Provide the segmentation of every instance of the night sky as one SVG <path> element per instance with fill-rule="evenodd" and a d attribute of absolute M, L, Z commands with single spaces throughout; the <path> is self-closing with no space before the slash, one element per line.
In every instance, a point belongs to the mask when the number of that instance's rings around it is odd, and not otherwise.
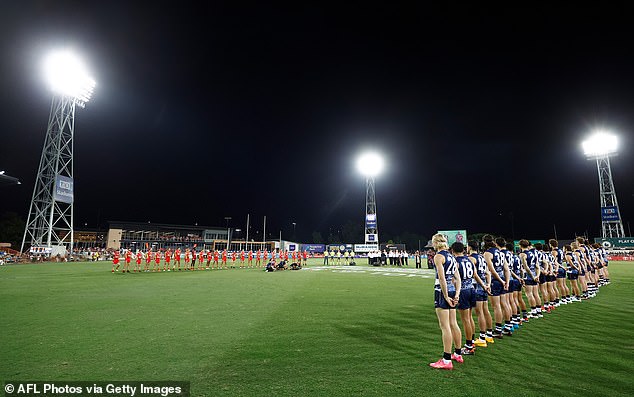
<path fill-rule="evenodd" d="M 297 239 L 310 242 L 313 230 L 324 235 L 351 220 L 363 223 L 365 186 L 353 163 L 364 148 L 375 148 L 386 156 L 386 171 L 377 179 L 378 233 L 398 234 L 407 231 L 430 237 L 438 229 L 466 228 L 470 232 L 511 233 L 511 216 L 516 238 L 550 238 L 555 224 L 560 239 L 586 232 L 595 237 L 601 232 L 596 163 L 585 160 L 580 143 L 596 126 L 611 129 L 620 136 L 620 155 L 612 160 L 612 170 L 626 232 L 629 219 L 634 223 L 634 156 L 634 61 L 633 30 L 628 4 L 586 8 L 528 4 L 518 8 L 481 8 L 474 5 L 395 6 L 391 3 L 356 2 L 332 7 L 301 2 L 286 6 L 211 3 L 197 7 L 175 2 L 143 2 L 147 7 L 118 5 L 114 2 L 14 1 L 2 5 L 0 44 L 0 169 L 22 181 L 22 185 L 2 188 L 0 211 L 14 211 L 26 218 L 47 125 L 51 95 L 41 76 L 41 64 L 47 50 L 70 46 L 84 57 L 98 82 L 92 101 L 77 111 L 75 131 L 75 225 L 93 227 L 114 220 L 223 226 L 227 215 L 238 228 L 251 213 L 252 225 L 259 230 L 266 214 L 268 231 L 291 239 L 293 221 L 297 223 Z"/>

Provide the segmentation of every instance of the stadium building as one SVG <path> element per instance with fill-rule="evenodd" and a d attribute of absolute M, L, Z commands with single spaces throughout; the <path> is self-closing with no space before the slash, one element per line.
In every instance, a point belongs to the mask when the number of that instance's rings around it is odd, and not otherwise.
<path fill-rule="evenodd" d="M 228 242 L 228 228 L 191 225 L 180 225 L 133 222 L 109 221 L 106 248 L 111 249 L 137 249 L 146 250 L 150 248 L 154 250 L 182 248 L 180 249 L 192 248 L 208 250 L 223 250 L 227 248 Z M 229 251 L 252 250 L 272 250 L 276 247 L 274 242 L 265 242 L 247 241 L 238 238 L 233 229 L 229 244 Z"/>

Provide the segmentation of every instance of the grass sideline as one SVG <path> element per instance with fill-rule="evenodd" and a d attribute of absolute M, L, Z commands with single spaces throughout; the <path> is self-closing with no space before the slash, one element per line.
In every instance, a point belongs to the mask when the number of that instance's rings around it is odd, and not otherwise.
<path fill-rule="evenodd" d="M 191 381 L 191 396 L 351 396 L 458 395 L 481 396 L 544 396 L 592 395 L 631 396 L 634 392 L 634 327 L 634 263 L 614 262 L 610 266 L 613 283 L 601 289 L 597 297 L 589 301 L 563 306 L 544 319 L 534 320 L 513 335 L 469 357 L 453 371 L 431 370 L 427 364 L 438 359 L 442 349 L 433 303 L 432 278 L 387 277 L 365 273 L 342 273 L 310 270 L 269 273 L 254 269 L 172 273 L 110 274 L 111 262 L 87 263 L 10 265 L 0 268 L 0 380 L 182 380 Z"/>

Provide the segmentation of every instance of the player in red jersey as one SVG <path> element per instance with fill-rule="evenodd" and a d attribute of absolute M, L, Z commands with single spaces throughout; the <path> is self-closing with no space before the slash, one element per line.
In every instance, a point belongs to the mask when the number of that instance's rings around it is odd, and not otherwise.
<path fill-rule="evenodd" d="M 256 255 L 256 267 L 260 267 L 261 265 L 261 251 L 259 250 L 257 250 Z"/>
<path fill-rule="evenodd" d="M 185 256 L 185 270 L 190 271 L 191 253 L 189 249 L 186 249 Z"/>
<path fill-rule="evenodd" d="M 305 250 L 304 249 L 302 256 L 303 262 L 303 266 L 306 266 L 307 264 L 308 252 Z"/>
<path fill-rule="evenodd" d="M 130 250 L 128 249 L 125 254 L 125 262 L 123 270 L 123 273 L 130 272 L 130 264 L 132 256 L 132 254 Z"/>
<path fill-rule="evenodd" d="M 193 249 L 192 252 L 192 256 L 191 269 L 192 271 L 196 270 L 195 268 L 197 256 L 195 249 Z"/>
<path fill-rule="evenodd" d="M 208 250 L 206 256 L 207 261 L 206 262 L 206 269 L 210 269 L 210 265 L 213 257 L 211 250 Z"/>
<path fill-rule="evenodd" d="M 113 262 L 112 273 L 119 270 L 120 264 L 119 265 L 120 259 L 120 253 L 118 250 L 114 252 L 113 257 Z"/>
<path fill-rule="evenodd" d="M 205 255 L 204 254 L 203 250 L 200 250 L 198 254 L 198 265 L 199 270 L 203 270 L 204 266 L 204 263 L 203 263 Z"/>
<path fill-rule="evenodd" d="M 141 265 L 143 257 L 143 253 L 141 251 L 137 251 L 136 256 L 136 263 L 135 267 L 134 272 L 141 272 Z"/>
<path fill-rule="evenodd" d="M 227 250 L 225 249 L 222 254 L 222 264 L 226 270 L 227 268 Z"/>
<path fill-rule="evenodd" d="M 251 268 L 253 268 L 253 254 L 252 250 L 249 250 L 248 255 L 248 266 Z"/>
<path fill-rule="evenodd" d="M 240 253 L 240 268 L 244 268 L 245 258 L 245 253 L 243 249 Z"/>
<path fill-rule="evenodd" d="M 176 266 L 177 263 L 179 271 L 181 268 L 181 249 L 179 248 L 177 248 L 174 253 L 174 263 L 173 270 L 175 270 Z"/>
<path fill-rule="evenodd" d="M 160 261 L 161 263 L 161 252 L 159 251 L 157 251 L 154 256 L 155 262 L 154 271 L 156 271 L 160 272 L 161 270 Z"/>
<path fill-rule="evenodd" d="M 231 255 L 232 262 L 231 267 L 234 268 L 235 268 L 235 264 L 237 257 L 237 252 L 235 251 L 233 251 Z"/>
<path fill-rule="evenodd" d="M 294 251 L 291 253 L 292 263 L 297 263 L 296 260 L 297 260 L 297 256 L 295 251 Z"/>
<path fill-rule="evenodd" d="M 171 248 L 170 250 L 169 247 L 165 253 L 165 260 L 164 264 L 163 271 L 170 271 L 170 266 L 172 254 Z"/>
<path fill-rule="evenodd" d="M 214 266 L 217 270 L 219 267 L 219 257 L 220 255 L 218 250 L 215 250 L 214 253 Z"/>
<path fill-rule="evenodd" d="M 151 250 L 148 250 L 145 254 L 145 261 L 146 261 L 144 269 L 145 272 L 149 272 L 150 266 L 150 264 L 152 260 Z"/>

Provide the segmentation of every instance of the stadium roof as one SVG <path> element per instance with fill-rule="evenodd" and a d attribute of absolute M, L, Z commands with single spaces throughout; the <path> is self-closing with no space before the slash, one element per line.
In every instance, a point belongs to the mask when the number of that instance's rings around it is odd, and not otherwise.
<path fill-rule="evenodd" d="M 112 229 L 123 229 L 132 232 L 138 231 L 139 232 L 143 232 L 160 230 L 167 231 L 198 231 L 211 230 L 226 231 L 226 227 L 193 225 L 180 225 L 144 222 L 116 221 L 108 221 L 109 227 Z"/>

